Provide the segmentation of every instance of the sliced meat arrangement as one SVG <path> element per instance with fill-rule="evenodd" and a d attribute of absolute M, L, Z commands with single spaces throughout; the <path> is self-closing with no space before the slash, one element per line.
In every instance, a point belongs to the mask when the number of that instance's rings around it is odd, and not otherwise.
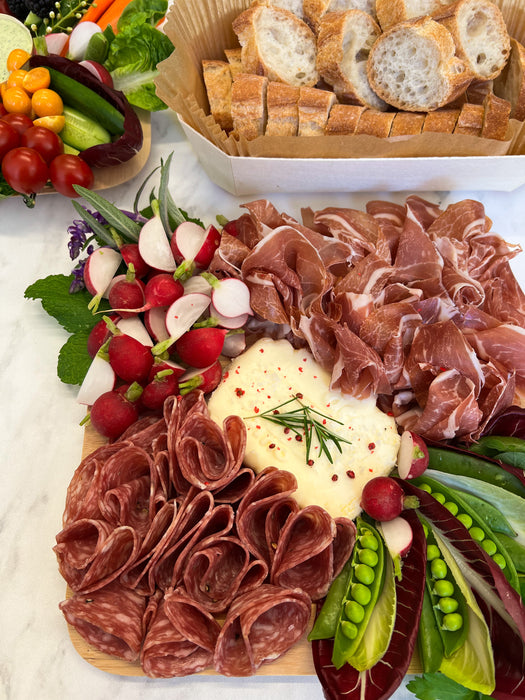
<path fill-rule="evenodd" d="M 353 550 L 356 526 L 346 518 L 334 519 L 317 505 L 301 510 L 292 496 L 298 485 L 293 474 L 270 467 L 257 476 L 243 465 L 246 438 L 244 423 L 234 415 L 219 426 L 212 421 L 202 394 L 195 392 L 178 401 L 167 400 L 162 419 L 137 426 L 112 445 L 97 450 L 78 467 L 69 487 L 62 531 L 56 537 L 55 551 L 60 571 L 74 595 L 59 605 L 67 620 L 92 647 L 128 661 L 140 661 L 144 673 L 152 677 L 186 676 L 212 667 L 228 676 L 253 674 L 261 664 L 282 655 L 305 633 L 310 617 L 312 601 L 321 598 Z M 239 644 L 243 647 L 241 663 L 234 653 Z"/>

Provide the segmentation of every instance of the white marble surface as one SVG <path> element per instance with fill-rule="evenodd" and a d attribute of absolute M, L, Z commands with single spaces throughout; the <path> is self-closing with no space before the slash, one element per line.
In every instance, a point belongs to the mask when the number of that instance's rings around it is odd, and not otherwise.
<path fill-rule="evenodd" d="M 24 300 L 24 289 L 37 279 L 53 273 L 69 273 L 71 266 L 67 250 L 67 226 L 76 215 L 69 201 L 58 195 L 39 197 L 35 210 L 26 209 L 19 198 L 0 202 L 0 284 L 4 327 L 0 334 L 0 451 L 1 459 L 0 562 L 0 700 L 93 700 L 154 700 L 192 697 L 196 700 L 214 695 L 219 700 L 278 698 L 287 696 L 288 700 L 321 700 L 322 692 L 316 678 L 284 678 L 268 677 L 237 680 L 206 676 L 169 680 L 157 680 L 111 676 L 90 666 L 74 651 L 57 605 L 64 598 L 65 586 L 59 575 L 52 549 L 55 534 L 59 531 L 66 489 L 81 454 L 82 430 L 78 425 L 85 411 L 75 402 L 75 390 L 56 379 L 57 354 L 67 334 L 41 310 L 40 303 Z M 104 193 L 115 204 L 130 206 L 144 175 L 157 166 L 161 158 L 174 151 L 170 188 L 178 205 L 210 224 L 218 212 L 233 218 L 241 213 L 237 206 L 251 197 L 235 198 L 212 184 L 204 173 L 172 115 L 166 113 L 153 115 L 152 152 L 144 171 L 133 180 Z M 468 197 L 482 201 L 497 233 L 525 247 L 525 187 L 510 193 L 476 192 L 419 193 L 444 205 Z M 402 202 L 407 193 L 390 194 L 381 192 L 364 194 L 276 195 L 268 197 L 282 210 L 298 215 L 301 206 L 321 207 L 332 203 L 361 208 L 368 199 L 381 198 Z M 514 270 L 525 287 L 525 253 L 515 261 Z M 401 690 L 396 693 L 396 700 L 412 696 Z"/>

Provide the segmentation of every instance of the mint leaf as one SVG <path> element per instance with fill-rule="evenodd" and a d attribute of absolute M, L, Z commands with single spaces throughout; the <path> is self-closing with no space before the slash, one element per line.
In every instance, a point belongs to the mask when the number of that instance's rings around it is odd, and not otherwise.
<path fill-rule="evenodd" d="M 476 691 L 471 690 L 450 679 L 443 674 L 439 673 L 426 673 L 421 677 L 417 677 L 409 681 L 406 687 L 411 692 L 420 700 L 490 700 L 490 697 Z"/>
<path fill-rule="evenodd" d="M 100 320 L 101 316 L 96 316 L 87 308 L 92 296 L 85 289 L 71 295 L 69 290 L 73 277 L 57 274 L 38 280 L 26 289 L 24 296 L 29 299 L 40 300 L 45 311 L 56 320 L 67 331 L 71 333 L 82 331 L 88 331 Z M 107 302 L 102 302 L 98 310 L 104 310 L 109 308 Z"/>
<path fill-rule="evenodd" d="M 57 367 L 57 373 L 61 381 L 66 384 L 79 385 L 81 384 L 91 364 L 92 360 L 87 350 L 87 340 L 89 335 L 89 331 L 82 331 L 70 336 L 59 352 Z"/>

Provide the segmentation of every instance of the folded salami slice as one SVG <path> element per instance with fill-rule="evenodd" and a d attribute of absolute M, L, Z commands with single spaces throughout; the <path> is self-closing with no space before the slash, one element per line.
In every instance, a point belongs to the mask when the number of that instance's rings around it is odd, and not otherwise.
<path fill-rule="evenodd" d="M 147 631 L 140 656 L 142 668 L 145 674 L 154 678 L 164 678 L 185 676 L 202 671 L 213 663 L 213 654 L 220 627 L 211 614 L 201 609 L 182 592 L 168 592 L 158 605 Z"/>
<path fill-rule="evenodd" d="M 229 610 L 219 636 L 215 650 L 214 663 L 216 671 L 227 676 L 248 676 L 254 674 L 263 663 L 275 660 L 281 656 L 298 641 L 307 629 L 311 613 L 311 600 L 301 589 L 285 589 L 268 584 L 264 585 L 236 598 Z"/>
<path fill-rule="evenodd" d="M 131 663 L 138 658 L 143 638 L 142 622 L 147 600 L 133 591 L 123 588 L 118 582 L 114 582 L 88 595 L 76 594 L 58 605 L 66 620 L 80 635 L 86 642 L 100 651 L 117 657 Z"/>

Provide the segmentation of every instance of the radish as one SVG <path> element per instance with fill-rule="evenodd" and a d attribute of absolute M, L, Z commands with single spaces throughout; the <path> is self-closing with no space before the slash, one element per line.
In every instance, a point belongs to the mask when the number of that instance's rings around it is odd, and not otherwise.
<path fill-rule="evenodd" d="M 144 314 L 144 322 L 148 332 L 155 341 L 157 343 L 167 340 L 169 338 L 169 334 L 167 331 L 165 321 L 166 313 L 167 309 L 164 307 L 154 307 L 147 310 Z"/>
<path fill-rule="evenodd" d="M 157 357 L 156 357 L 152 366 L 148 377 L 148 381 L 151 382 L 157 373 L 162 372 L 166 370 L 170 370 L 177 380 L 188 370 L 181 365 L 170 360 L 163 360 Z"/>
<path fill-rule="evenodd" d="M 184 295 L 175 301 L 169 308 L 166 313 L 166 328 L 169 334 L 169 338 L 159 343 L 154 347 L 153 351 L 155 355 L 161 355 L 185 333 L 200 317 L 209 306 L 210 299 L 207 295 L 199 293 L 192 293 Z"/>
<path fill-rule="evenodd" d="M 236 357 L 242 353 L 246 348 L 246 337 L 244 332 L 237 332 L 235 333 L 229 333 L 225 338 L 222 350 L 222 355 L 231 358 Z"/>
<path fill-rule="evenodd" d="M 99 352 L 95 355 L 80 387 L 77 397 L 77 402 L 84 405 L 91 406 L 95 403 L 99 396 L 113 389 L 116 381 L 116 375 L 108 360 L 106 353 Z"/>
<path fill-rule="evenodd" d="M 67 57 L 71 60 L 76 61 L 82 61 L 86 54 L 86 50 L 89 43 L 94 34 L 102 33 L 102 28 L 95 23 L 97 22 L 86 21 L 79 23 L 74 27 L 69 36 L 69 41 Z"/>
<path fill-rule="evenodd" d="M 146 306 L 143 310 L 155 307 L 168 307 L 179 298 L 183 296 L 184 292 L 184 288 L 181 282 L 168 273 L 159 273 L 148 280 L 145 290 Z"/>
<path fill-rule="evenodd" d="M 208 281 L 201 275 L 193 275 L 183 282 L 184 292 L 186 294 L 198 292 L 211 296 L 212 288 Z"/>
<path fill-rule="evenodd" d="M 218 326 L 229 329 L 237 329 L 243 327 L 246 323 L 249 317 L 249 313 L 242 314 L 238 316 L 230 317 L 225 316 L 219 313 L 213 304 L 211 304 L 210 311 L 210 315 L 216 322 Z"/>
<path fill-rule="evenodd" d="M 183 221 L 176 229 L 171 239 L 171 249 L 174 256 L 179 262 L 186 261 L 193 261 L 197 267 L 204 269 L 208 267 L 220 242 L 220 233 L 212 224 L 205 229 L 196 223 L 189 221 Z"/>
<path fill-rule="evenodd" d="M 219 360 L 218 360 L 210 366 L 201 370 L 197 369 L 190 370 L 182 376 L 179 385 L 179 394 L 184 395 L 197 389 L 206 394 L 214 390 L 220 382 L 222 377 L 222 366 Z"/>
<path fill-rule="evenodd" d="M 89 354 L 93 359 L 97 353 L 103 345 L 109 338 L 110 334 L 108 327 L 105 320 L 101 319 L 92 329 L 88 337 L 87 344 L 87 349 Z M 116 314 L 111 314 L 108 316 L 113 323 L 117 323 L 120 317 Z"/>
<path fill-rule="evenodd" d="M 140 384 L 146 383 L 154 358 L 149 348 L 143 345 L 138 341 L 130 336 L 120 333 L 113 336 L 109 341 L 108 350 L 109 360 L 112 367 L 118 376 L 126 382 L 137 382 Z"/>
<path fill-rule="evenodd" d="M 146 285 L 140 280 L 136 278 L 133 264 L 131 263 L 125 276 L 113 284 L 109 290 L 108 297 L 109 302 L 113 309 L 119 312 L 121 318 L 128 318 L 136 314 L 136 309 L 144 306 L 145 296 L 145 289 Z"/>
<path fill-rule="evenodd" d="M 147 275 L 152 269 L 145 262 L 140 254 L 139 248 L 137 243 L 128 243 L 121 245 L 119 249 L 123 259 L 128 268 L 132 263 L 135 270 L 135 274 L 137 278 L 141 279 Z"/>
<path fill-rule="evenodd" d="M 411 479 L 422 475 L 428 467 L 429 461 L 429 455 L 427 447 L 423 439 L 418 435 L 408 430 L 404 430 L 401 436 L 400 445 L 397 458 L 398 475 L 403 479 Z"/>
<path fill-rule="evenodd" d="M 417 508 L 419 504 L 417 497 L 409 496 L 405 496 L 404 492 L 399 483 L 390 477 L 386 476 L 381 476 L 373 478 L 365 484 L 361 496 L 361 508 L 372 518 L 381 522 L 392 520 L 401 514 L 404 508 Z"/>
<path fill-rule="evenodd" d="M 146 347 L 152 347 L 153 343 L 146 328 L 138 316 L 132 316 L 125 319 L 121 319 L 114 325 L 123 333 L 134 338 Z"/>
<path fill-rule="evenodd" d="M 183 334 L 175 343 L 175 349 L 178 355 L 183 362 L 195 368 L 204 368 L 214 363 L 220 356 L 227 330 L 209 327 L 190 330 Z"/>
<path fill-rule="evenodd" d="M 177 377 L 172 369 L 165 369 L 157 372 L 153 378 L 144 388 L 141 398 L 141 403 L 147 408 L 151 410 L 157 410 L 163 407 L 165 399 L 178 393 L 178 382 Z"/>
<path fill-rule="evenodd" d="M 144 261 L 152 268 L 165 272 L 175 272 L 177 266 L 170 247 L 170 242 L 167 236 L 159 212 L 158 202 L 155 201 L 151 203 L 155 215 L 145 223 L 140 231 L 138 244 L 140 254 Z"/>
<path fill-rule="evenodd" d="M 89 414 L 89 419 L 94 428 L 102 435 L 109 439 L 116 439 L 139 418 L 139 406 L 138 401 L 142 393 L 142 388 L 134 382 L 125 392 L 114 390 L 103 393 L 94 403 Z"/>
<path fill-rule="evenodd" d="M 396 577 L 401 581 L 401 560 L 409 551 L 411 547 L 413 538 L 413 532 L 409 523 L 402 517 L 398 517 L 379 524 L 379 529 L 394 563 L 394 569 Z"/>
<path fill-rule="evenodd" d="M 112 248 L 108 247 L 101 247 L 93 251 L 89 256 L 85 265 L 83 274 L 85 286 L 93 298 L 88 305 L 88 309 L 96 311 L 100 302 L 112 280 L 122 260 L 121 253 Z"/>
<path fill-rule="evenodd" d="M 62 32 L 54 32 L 45 35 L 45 41 L 48 54 L 53 54 L 62 55 L 65 50 L 68 43 L 69 38 L 69 34 Z"/>
<path fill-rule="evenodd" d="M 79 64 L 88 70 L 105 85 L 113 89 L 113 79 L 109 71 L 100 63 L 96 61 L 92 60 L 81 60 Z"/>
<path fill-rule="evenodd" d="M 212 287 L 212 293 L 211 297 L 213 305 L 219 314 L 229 318 L 237 317 L 243 314 L 253 315 L 253 312 L 250 306 L 250 292 L 248 287 L 242 280 L 235 278 L 227 278 L 220 280 L 210 273 L 202 273 L 202 276 L 209 282 Z"/>

